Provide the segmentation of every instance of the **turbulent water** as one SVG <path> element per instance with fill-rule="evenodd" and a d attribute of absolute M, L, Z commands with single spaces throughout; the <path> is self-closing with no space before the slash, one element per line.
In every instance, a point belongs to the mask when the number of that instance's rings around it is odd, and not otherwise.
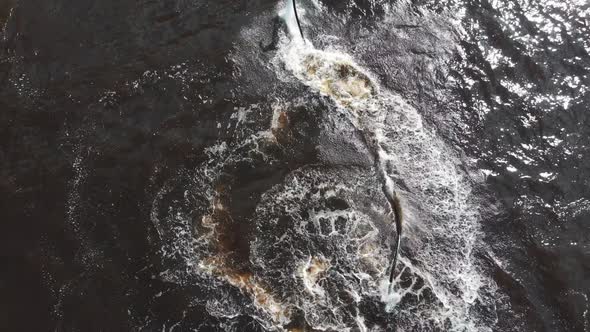
<path fill-rule="evenodd" d="M 433 1 L 297 0 L 304 40 L 299 33 L 291 1 L 209 1 L 185 0 L 150 2 L 0 1 L 0 139 L 0 206 L 3 220 L 0 325 L 7 330 L 49 331 L 590 331 L 590 233 L 586 224 L 590 209 L 587 111 L 590 104 L 590 5 L 584 1 Z M 401 250 L 392 286 L 388 281 L 396 234 L 391 196 L 400 198 L 404 219 Z"/>

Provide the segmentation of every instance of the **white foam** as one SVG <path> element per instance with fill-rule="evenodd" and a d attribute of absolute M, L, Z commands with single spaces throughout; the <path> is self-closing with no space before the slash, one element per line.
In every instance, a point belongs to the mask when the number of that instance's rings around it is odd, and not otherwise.
<path fill-rule="evenodd" d="M 425 306 L 420 315 L 421 319 L 427 318 L 443 327 L 445 321 L 450 322 L 452 331 L 467 328 L 474 330 L 489 330 L 471 315 L 472 306 L 481 305 L 495 305 L 482 297 L 482 292 L 495 292 L 495 285 L 489 276 L 485 276 L 474 260 L 473 253 L 480 238 L 480 218 L 477 198 L 472 196 L 471 180 L 458 167 L 461 162 L 455 154 L 437 135 L 435 129 L 425 126 L 419 113 L 400 96 L 392 92 L 382 89 L 374 96 L 344 101 L 329 89 L 324 89 L 325 81 L 337 79 L 330 70 L 312 70 L 311 76 L 305 59 L 311 55 L 320 60 L 319 68 L 328 68 L 336 64 L 345 63 L 361 73 L 367 74 L 347 53 L 317 50 L 311 45 L 302 45 L 283 38 L 278 57 L 291 73 L 302 82 L 322 94 L 332 97 L 336 103 L 367 136 L 377 142 L 373 148 L 378 156 L 381 170 L 388 191 L 394 191 L 394 179 L 402 179 L 410 191 L 402 194 L 408 196 L 408 210 L 421 212 L 408 215 L 405 238 L 409 241 L 403 246 L 410 247 L 415 264 L 403 258 L 399 261 L 426 284 L 418 292 L 412 288 L 418 280 L 413 280 L 412 285 L 403 288 L 396 283 L 393 294 L 386 293 L 386 275 L 375 284 L 375 289 L 365 291 L 361 296 L 379 293 L 389 309 L 394 310 L 407 294 L 418 294 L 427 286 L 443 306 L 434 303 Z M 381 252 L 386 253 L 389 248 L 380 248 Z M 409 311 L 403 312 L 416 320 Z"/>
<path fill-rule="evenodd" d="M 289 317 L 280 314 L 286 307 L 301 310 L 308 325 L 318 330 L 368 330 L 358 304 L 366 300 L 380 299 L 388 311 L 404 324 L 399 330 L 423 330 L 433 325 L 440 330 L 487 331 L 490 327 L 471 314 L 475 307 L 496 305 L 484 293 L 494 293 L 495 287 L 489 276 L 483 273 L 473 255 L 480 238 L 478 205 L 469 180 L 460 168 L 454 149 L 446 145 L 433 129 L 424 124 L 420 115 L 403 97 L 379 87 L 372 75 L 343 50 L 316 50 L 312 44 L 301 40 L 292 11 L 287 1 L 280 14 L 288 26 L 289 36 L 282 36 L 274 63 L 279 79 L 307 84 L 313 93 L 320 93 L 334 98 L 334 116 L 345 114 L 374 144 L 371 148 L 379 155 L 378 167 L 389 193 L 396 189 L 404 199 L 404 213 L 407 223 L 399 265 L 402 270 L 390 294 L 387 271 L 391 251 L 388 243 L 384 243 L 374 216 L 384 214 L 385 200 L 368 206 L 354 200 L 360 189 L 376 193 L 375 174 L 351 170 L 351 175 L 345 178 L 336 172 L 311 167 L 295 171 L 261 197 L 252 220 L 256 223 L 255 238 L 251 245 L 250 262 L 258 272 L 249 284 L 216 275 L 215 268 L 203 262 L 212 254 L 211 243 L 215 241 L 215 226 L 206 213 L 200 222 L 202 229 L 198 232 L 191 228 L 193 220 L 188 214 L 178 213 L 171 206 L 166 213 L 160 213 L 160 204 L 171 187 L 167 184 L 158 194 L 153 206 L 152 218 L 161 236 L 173 238 L 162 250 L 164 257 L 183 256 L 189 273 L 203 278 L 202 284 L 214 291 L 206 309 L 215 315 L 229 318 L 243 313 L 252 316 L 268 330 L 282 330 Z M 222 208 L 216 200 L 214 184 L 226 165 L 249 158 L 250 154 L 259 154 L 266 158 L 260 143 L 274 141 L 273 130 L 279 129 L 281 103 L 292 104 L 279 99 L 267 131 L 251 132 L 247 127 L 249 113 L 247 109 L 239 110 L 233 118 L 235 131 L 230 144 L 218 143 L 205 150 L 209 158 L 194 172 L 188 195 L 198 196 L 208 211 Z M 327 79 L 336 79 L 333 64 L 344 64 L 370 79 L 377 89 L 371 93 L 330 95 L 333 91 L 321 88 Z M 252 303 L 238 309 L 222 290 L 229 284 L 240 288 Z M 265 273 L 270 274 L 266 282 L 278 279 L 281 285 L 266 306 L 256 295 L 256 290 L 264 292 Z M 345 198 L 350 207 L 334 211 L 319 204 L 333 197 Z M 289 276 L 285 264 L 272 259 L 278 248 L 287 248 L 287 261 L 295 266 Z M 310 55 L 320 60 L 322 68 L 314 74 L 307 73 L 304 61 Z M 182 283 L 182 271 L 170 271 L 161 275 L 165 280 Z M 282 227 L 280 217 L 289 216 L 289 224 L 285 233 L 261 231 Z M 309 270 L 314 256 L 330 263 L 317 270 Z M 415 297 L 420 304 L 408 307 L 406 297 Z M 394 185 L 401 180 L 410 191 L 404 192 Z M 401 282 L 405 273 L 411 277 L 410 285 Z M 342 219 L 346 222 L 344 226 L 336 226 Z M 298 7 L 301 18 L 306 11 Z M 314 247 L 316 252 L 304 252 Z M 321 253 L 327 243 L 329 249 Z"/>

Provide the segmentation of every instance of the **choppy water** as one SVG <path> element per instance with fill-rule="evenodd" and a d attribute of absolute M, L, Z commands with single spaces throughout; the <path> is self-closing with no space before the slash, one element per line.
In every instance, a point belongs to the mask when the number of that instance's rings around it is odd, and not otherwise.
<path fill-rule="evenodd" d="M 0 325 L 9 330 L 100 331 L 104 330 L 183 331 L 590 331 L 590 233 L 586 224 L 590 209 L 587 157 L 589 130 L 585 115 L 590 104 L 590 5 L 584 1 L 297 1 L 306 40 L 300 38 L 290 5 L 282 1 L 251 1 L 78 2 L 21 0 L 0 2 L 1 43 L 0 58 L 0 208 L 5 225 L 0 243 L 2 255 Z M 388 270 L 395 230 L 387 197 L 394 189 L 401 198 L 405 218 L 401 255 L 392 292 L 388 293 Z"/>

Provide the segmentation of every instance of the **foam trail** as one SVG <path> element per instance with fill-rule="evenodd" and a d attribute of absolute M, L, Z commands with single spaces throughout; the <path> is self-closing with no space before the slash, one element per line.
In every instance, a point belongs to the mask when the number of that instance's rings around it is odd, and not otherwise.
<path fill-rule="evenodd" d="M 283 40 L 277 59 L 298 79 L 321 94 L 331 97 L 337 106 L 333 114 L 346 114 L 362 134 L 376 156 L 375 171 L 383 185 L 383 192 L 387 198 L 395 198 L 394 179 L 404 179 L 404 187 L 410 190 L 403 195 L 411 197 L 406 233 L 409 248 L 415 261 L 399 257 L 404 269 L 413 279 L 411 287 L 394 284 L 391 294 L 387 286 L 390 275 L 383 273 L 376 289 L 365 289 L 360 292 L 362 298 L 378 292 L 390 312 L 408 294 L 420 298 L 426 288 L 433 293 L 433 298 L 426 302 L 418 315 L 432 326 L 442 327 L 450 323 L 448 330 L 459 330 L 463 329 L 483 331 L 489 330 L 485 323 L 472 315 L 473 306 L 488 307 L 492 310 L 496 303 L 487 294 L 494 293 L 497 288 L 490 278 L 484 275 L 474 261 L 473 254 L 480 232 L 480 221 L 479 208 L 472 196 L 470 181 L 457 165 L 461 164 L 452 150 L 439 138 L 435 130 L 426 126 L 417 110 L 397 94 L 385 90 L 381 91 L 370 74 L 366 72 L 346 53 L 317 50 L 313 46 L 301 47 L 292 33 L 290 41 Z M 413 312 L 402 310 L 401 314 L 408 315 L 407 319 L 411 321 L 417 318 Z M 277 66 L 277 72 L 281 75 L 281 67 Z M 413 288 L 421 284 L 418 290 Z"/>

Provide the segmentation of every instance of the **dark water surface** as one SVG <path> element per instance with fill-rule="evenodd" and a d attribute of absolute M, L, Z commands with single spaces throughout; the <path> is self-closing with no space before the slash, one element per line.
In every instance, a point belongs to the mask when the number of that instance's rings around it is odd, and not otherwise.
<path fill-rule="evenodd" d="M 344 331 L 590 331 L 590 121 L 590 4 L 583 0 L 423 1 L 299 1 L 308 45 L 298 50 L 279 15 L 280 1 L 128 1 L 0 0 L 0 234 L 0 329 L 8 331 Z M 299 55 L 312 52 L 319 60 L 351 63 L 365 71 L 379 91 L 360 104 L 340 99 L 316 80 L 322 73 L 298 71 Z M 382 291 L 391 235 L 386 201 L 375 173 L 378 145 L 389 158 L 385 173 L 395 180 L 403 199 L 407 226 L 394 298 Z"/>

